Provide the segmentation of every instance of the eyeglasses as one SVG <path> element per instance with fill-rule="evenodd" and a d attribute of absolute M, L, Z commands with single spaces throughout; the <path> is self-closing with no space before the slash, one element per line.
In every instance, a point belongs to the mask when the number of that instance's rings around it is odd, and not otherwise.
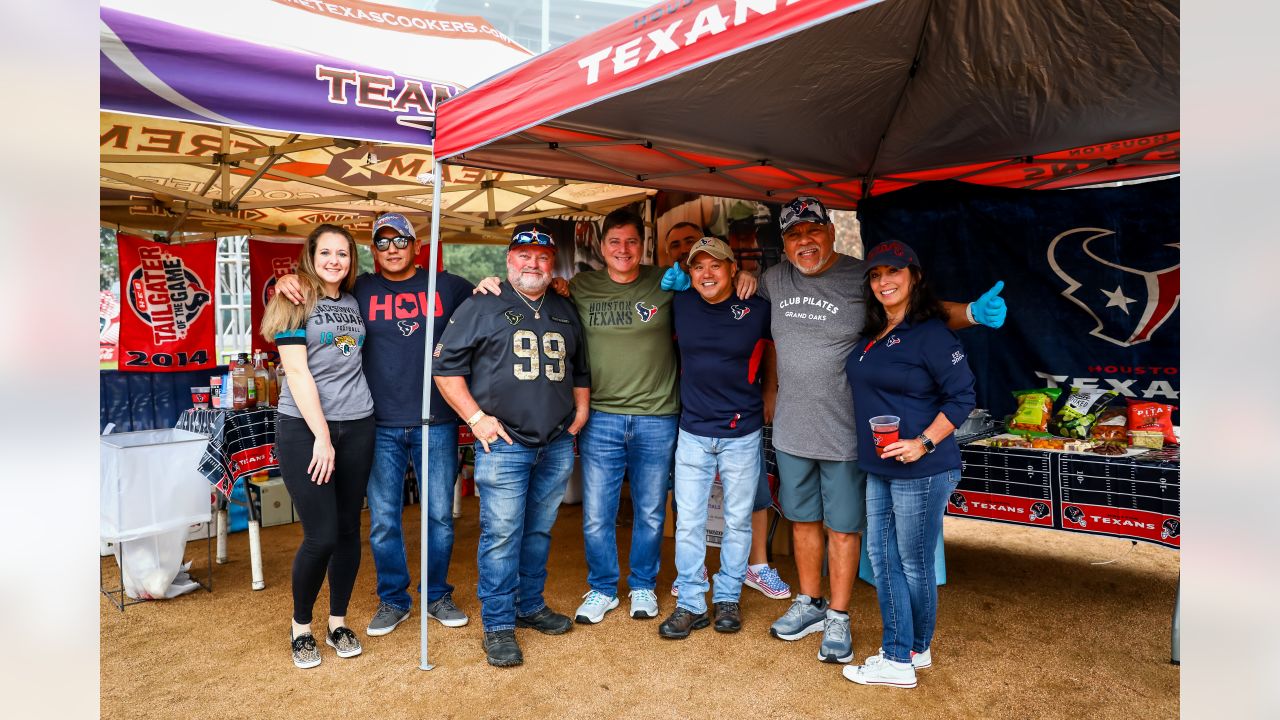
<path fill-rule="evenodd" d="M 526 245 L 547 246 L 554 247 L 554 240 L 550 235 L 536 230 L 525 230 L 514 235 L 510 244 L 511 246 Z"/>
<path fill-rule="evenodd" d="M 391 237 L 380 237 L 374 238 L 373 243 L 375 247 L 378 251 L 385 251 L 394 243 L 395 247 L 399 249 L 405 249 L 413 242 L 415 238 L 404 235 L 399 235 Z"/>

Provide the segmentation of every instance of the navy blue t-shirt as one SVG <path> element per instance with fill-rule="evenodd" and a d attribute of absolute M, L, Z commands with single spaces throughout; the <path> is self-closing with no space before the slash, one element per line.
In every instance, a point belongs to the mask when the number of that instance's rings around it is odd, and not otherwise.
<path fill-rule="evenodd" d="M 419 426 L 423 420 L 422 385 L 425 350 L 424 338 L 429 282 L 428 272 L 418 267 L 413 277 L 400 281 L 393 281 L 375 273 L 364 273 L 357 278 L 354 294 L 358 301 L 366 329 L 366 339 L 362 349 L 364 374 L 373 398 L 375 421 L 378 426 L 399 427 Z M 442 271 L 437 274 L 437 294 L 432 345 L 438 342 L 450 318 L 459 305 L 470 297 L 473 286 L 461 277 Z M 432 383 L 430 424 L 457 423 L 458 417 L 442 398 Z"/>
<path fill-rule="evenodd" d="M 903 321 L 884 338 L 873 343 L 869 338 L 861 338 L 846 361 L 846 372 L 851 386 L 856 428 L 859 466 L 865 471 L 892 478 L 919 478 L 961 467 L 960 455 L 954 432 L 936 444 L 936 450 L 911 463 L 901 463 L 895 459 L 885 460 L 876 455 L 869 419 L 883 414 L 901 417 L 899 439 L 915 439 L 930 425 L 940 412 L 957 428 L 964 422 L 975 405 L 974 376 L 968 364 L 963 347 L 956 336 L 941 320 L 932 319 L 918 325 Z"/>
<path fill-rule="evenodd" d="M 760 429 L 763 424 L 763 399 L 760 372 L 766 344 L 770 339 L 770 303 L 757 295 L 747 300 L 738 299 L 736 293 L 720 303 L 710 304 L 693 289 L 674 294 L 672 311 L 681 365 L 680 394 L 682 408 L 679 425 L 687 432 L 704 437 L 725 438 L 742 437 Z"/>

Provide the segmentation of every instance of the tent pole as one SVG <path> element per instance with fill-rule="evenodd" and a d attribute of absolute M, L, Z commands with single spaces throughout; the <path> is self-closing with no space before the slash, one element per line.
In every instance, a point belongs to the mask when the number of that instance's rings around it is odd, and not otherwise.
<path fill-rule="evenodd" d="M 421 461 L 418 467 L 420 474 L 419 479 L 422 490 L 420 497 L 421 518 L 420 531 L 421 537 L 420 574 L 423 591 L 419 593 L 421 632 L 421 647 L 420 670 L 430 670 L 434 667 L 429 661 L 428 644 L 427 590 L 429 586 L 428 565 L 429 496 L 430 497 L 428 464 L 429 460 L 429 445 L 428 436 L 430 431 L 432 371 L 435 315 L 437 310 L 437 282 L 442 174 L 441 163 L 433 158 L 433 198 L 431 210 L 431 237 L 428 264 L 429 284 L 424 341 L 424 360 L 422 398 L 423 418 L 421 445 Z"/>

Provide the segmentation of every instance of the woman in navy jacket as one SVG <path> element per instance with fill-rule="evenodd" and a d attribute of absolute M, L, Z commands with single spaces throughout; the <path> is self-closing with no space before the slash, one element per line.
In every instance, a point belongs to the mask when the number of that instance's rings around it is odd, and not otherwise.
<path fill-rule="evenodd" d="M 975 405 L 974 378 L 958 338 L 945 326 L 947 315 L 926 285 L 916 253 L 904 243 L 893 241 L 873 247 L 865 260 L 869 297 L 863 338 L 845 363 L 852 390 L 858 436 L 858 463 L 867 474 L 867 549 L 873 565 L 882 620 L 882 649 L 859 666 L 845 666 L 844 677 L 859 684 L 916 687 L 916 670 L 930 667 L 937 602 L 934 557 L 946 504 L 960 478 L 961 460 L 954 433 Z M 879 455 L 872 439 L 870 419 L 884 414 L 900 417 L 899 439 L 886 445 Z"/>

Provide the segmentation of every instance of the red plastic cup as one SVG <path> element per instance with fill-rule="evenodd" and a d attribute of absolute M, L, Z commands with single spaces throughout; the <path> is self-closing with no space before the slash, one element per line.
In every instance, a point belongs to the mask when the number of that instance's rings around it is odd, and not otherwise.
<path fill-rule="evenodd" d="M 883 455 L 885 447 L 899 440 L 899 433 L 900 417 L 890 415 L 873 417 L 869 420 L 872 430 L 872 437 L 878 457 Z"/>
<path fill-rule="evenodd" d="M 194 386 L 190 387 L 193 406 L 197 408 L 205 409 L 210 407 L 210 386 Z"/>

